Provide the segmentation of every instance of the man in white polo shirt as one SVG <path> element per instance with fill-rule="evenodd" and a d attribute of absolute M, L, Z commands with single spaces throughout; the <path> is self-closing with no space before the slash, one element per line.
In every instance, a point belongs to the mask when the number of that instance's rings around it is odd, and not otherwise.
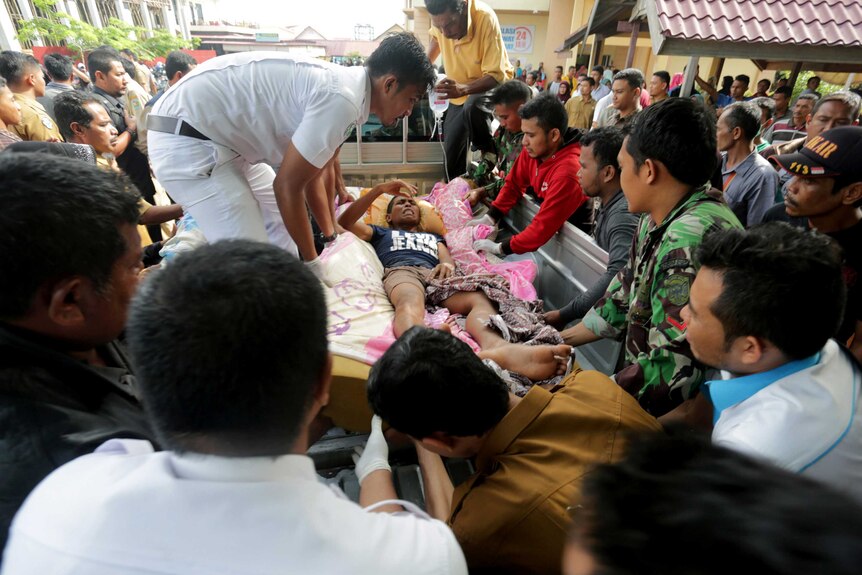
<path fill-rule="evenodd" d="M 3 574 L 174 575 L 253 574 L 467 575 L 466 561 L 451 530 L 445 525 L 395 498 L 385 441 L 378 422 L 356 467 L 363 509 L 320 481 L 311 459 L 305 455 L 316 416 L 329 399 L 331 363 L 326 340 L 326 311 L 322 287 L 307 268 L 280 248 L 254 241 L 234 240 L 207 245 L 179 259 L 144 282 L 131 310 L 128 337 L 148 416 L 165 451 L 156 453 L 146 440 L 114 440 L 58 469 L 35 488 L 14 520 L 4 557 Z"/>
<path fill-rule="evenodd" d="M 363 67 L 344 67 L 276 52 L 248 52 L 219 57 L 203 63 L 164 94 L 148 117 L 149 151 L 154 173 L 167 190 L 197 221 L 209 242 L 232 237 L 268 241 L 300 254 L 314 269 L 318 268 L 306 201 L 325 236 L 332 237 L 335 232 L 330 206 L 319 175 L 354 128 L 358 128 L 374 113 L 384 125 L 393 125 L 409 113 L 436 77 L 422 45 L 412 34 L 402 33 L 385 38 Z"/>
<path fill-rule="evenodd" d="M 807 475 L 862 500 L 862 368 L 852 355 L 832 338 L 842 319 L 845 296 L 841 257 L 837 246 L 827 236 L 801 230 L 782 223 L 770 223 L 747 230 L 724 230 L 708 236 L 697 252 L 700 269 L 691 288 L 689 305 L 682 311 L 688 341 L 695 357 L 703 363 L 723 370 L 723 379 L 707 381 L 704 393 L 713 407 L 713 440 L 719 444 L 763 459 L 780 467 Z"/>

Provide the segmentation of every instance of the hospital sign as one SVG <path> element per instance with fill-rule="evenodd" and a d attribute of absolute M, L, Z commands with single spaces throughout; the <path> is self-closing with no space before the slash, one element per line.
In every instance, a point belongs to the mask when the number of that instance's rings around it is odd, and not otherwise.
<path fill-rule="evenodd" d="M 502 35 L 505 46 L 508 53 L 532 53 L 535 33 L 535 26 L 501 26 Z"/>

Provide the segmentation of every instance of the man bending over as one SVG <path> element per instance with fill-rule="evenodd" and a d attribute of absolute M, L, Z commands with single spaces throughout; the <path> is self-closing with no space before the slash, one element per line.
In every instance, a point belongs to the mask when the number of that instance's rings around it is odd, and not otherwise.
<path fill-rule="evenodd" d="M 416 190 L 408 184 L 397 180 L 375 186 L 369 193 L 351 204 L 339 218 L 338 223 L 361 239 L 371 243 L 385 269 L 383 280 L 385 292 L 395 308 L 394 333 L 398 338 L 411 327 L 424 325 L 426 298 L 426 288 L 431 280 L 446 280 L 454 275 L 455 266 L 443 238 L 435 234 L 420 231 L 421 213 L 416 201 L 401 189 Z M 566 345 L 527 346 L 507 342 L 487 325 L 489 317 L 498 313 L 497 306 L 481 291 L 457 291 L 452 295 L 436 302 L 432 297 L 429 303 L 439 305 L 466 317 L 466 330 L 478 343 L 483 350 L 478 355 L 484 359 L 491 359 L 506 370 L 514 371 L 535 381 L 548 379 L 563 372 L 570 353 L 570 347 Z M 386 219 L 390 228 L 364 224 L 361 218 L 376 198 L 385 193 L 396 195 L 388 204 Z"/>

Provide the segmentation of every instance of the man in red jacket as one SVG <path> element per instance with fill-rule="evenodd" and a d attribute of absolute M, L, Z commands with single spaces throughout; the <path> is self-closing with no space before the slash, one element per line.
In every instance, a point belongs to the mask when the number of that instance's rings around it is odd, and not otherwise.
<path fill-rule="evenodd" d="M 558 99 L 550 96 L 541 96 L 528 102 L 518 112 L 522 119 L 523 149 L 507 177 L 504 185 L 486 216 L 476 219 L 472 223 L 493 225 L 513 208 L 524 193 L 530 191 L 541 200 L 540 209 L 529 225 L 521 232 L 501 243 L 488 240 L 477 240 L 473 245 L 474 249 L 498 255 L 519 254 L 533 252 L 543 245 L 552 237 L 586 200 L 578 181 L 581 131 L 567 127 L 567 115 L 564 107 Z"/>

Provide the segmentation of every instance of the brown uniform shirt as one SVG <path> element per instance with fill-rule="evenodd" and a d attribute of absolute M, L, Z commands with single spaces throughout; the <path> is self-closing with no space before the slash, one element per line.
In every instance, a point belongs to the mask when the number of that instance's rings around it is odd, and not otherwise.
<path fill-rule="evenodd" d="M 35 100 L 24 95 L 15 93 L 14 98 L 21 108 L 22 118 L 20 123 L 9 126 L 10 130 L 26 141 L 47 141 L 52 138 L 63 141 L 56 124 L 41 104 Z"/>
<path fill-rule="evenodd" d="M 636 400 L 602 373 L 583 370 L 576 366 L 576 370 L 551 391 L 536 386 L 510 411 L 490 433 L 476 459 L 477 472 L 455 490 L 449 522 L 463 550 L 472 572 L 555 574 L 560 572 L 562 554 L 570 522 L 568 508 L 579 503 L 582 479 L 595 465 L 618 460 L 622 456 L 623 437 L 627 432 L 642 433 L 662 430 L 657 420 L 641 409 Z"/>

